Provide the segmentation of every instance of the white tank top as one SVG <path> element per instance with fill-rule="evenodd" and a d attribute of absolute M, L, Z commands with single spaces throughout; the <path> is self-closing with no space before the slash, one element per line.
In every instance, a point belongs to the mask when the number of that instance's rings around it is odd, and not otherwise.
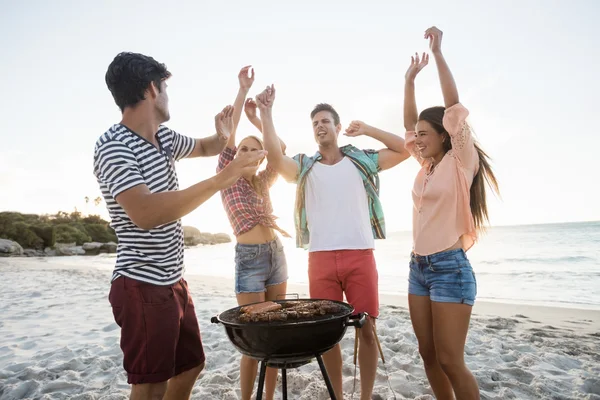
<path fill-rule="evenodd" d="M 310 234 L 309 252 L 322 251 L 361 249 L 374 249 L 374 241 L 368 207 L 368 197 L 361 176 L 351 160 L 345 157 L 335 165 L 328 165 L 316 162 L 308 174 L 305 192 L 305 201 L 308 227 Z"/>

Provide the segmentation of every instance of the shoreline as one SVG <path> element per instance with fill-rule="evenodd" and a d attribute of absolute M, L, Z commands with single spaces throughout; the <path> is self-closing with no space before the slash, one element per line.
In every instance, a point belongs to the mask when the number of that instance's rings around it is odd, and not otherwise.
<path fill-rule="evenodd" d="M 568 307 L 558 307 L 483 301 L 476 300 L 473 310 L 473 317 L 492 317 L 517 319 L 524 324 L 531 325 L 558 327 L 585 334 L 600 332 L 600 310 L 581 309 Z M 233 288 L 233 280 L 227 278 L 202 275 L 189 275 L 197 279 L 212 290 L 216 291 L 223 297 L 231 296 L 233 299 L 233 289 L 229 291 L 223 289 Z M 398 307 L 408 309 L 408 301 L 407 296 L 401 295 L 380 293 L 380 305 Z M 301 297 L 308 297 L 308 285 L 291 283 L 288 286 L 288 294 L 297 294 Z"/>
<path fill-rule="evenodd" d="M 600 331 L 600 305 L 578 306 L 565 302 L 565 306 L 544 305 L 505 301 L 476 300 L 473 309 L 473 316 L 495 316 L 503 318 L 511 318 L 517 315 L 523 315 L 534 321 L 539 321 L 547 325 L 557 325 L 567 329 L 579 328 L 587 332 Z M 0 258 L 0 260 L 12 261 L 16 264 L 22 263 L 26 264 L 39 262 L 61 268 L 87 269 L 92 268 L 102 271 L 112 272 L 112 268 L 91 263 L 85 266 L 78 265 L 80 260 L 91 260 L 99 256 L 69 256 L 67 257 L 20 257 Z M 234 299 L 233 278 L 192 273 L 185 273 L 184 278 L 206 285 L 220 297 L 230 297 Z M 402 307 L 408 309 L 408 299 L 406 294 L 380 293 L 379 297 L 381 306 L 388 305 Z M 301 297 L 309 298 L 308 284 L 288 282 L 288 294 L 297 294 Z M 578 320 L 571 317 L 574 315 L 581 316 L 582 324 L 577 324 Z M 106 285 L 107 291 L 110 284 L 107 280 Z M 66 264 L 60 261 L 71 261 Z M 110 255 L 110 259 L 117 255 Z M 197 294 L 203 296 L 202 292 Z"/>
<path fill-rule="evenodd" d="M 563 257 L 559 252 L 537 257 L 527 253 L 518 258 L 504 258 L 493 245 L 489 250 L 493 256 L 492 258 L 473 252 L 473 263 L 477 263 L 476 271 L 478 275 L 479 285 L 478 303 L 499 303 L 509 305 L 524 305 L 528 307 L 546 307 L 579 310 L 600 310 L 600 293 L 596 289 L 600 278 L 597 274 L 600 259 L 589 252 L 579 257 L 575 257 L 580 264 L 571 281 L 567 281 L 571 267 L 564 264 L 573 262 L 569 257 Z M 186 248 L 186 269 L 185 276 L 206 276 L 233 279 L 234 274 L 233 261 L 233 242 L 211 246 L 199 246 Z M 389 295 L 403 297 L 407 296 L 407 274 L 402 261 L 404 251 L 397 250 L 407 246 L 409 239 L 398 239 L 390 246 L 382 241 L 378 250 L 379 290 L 382 297 Z M 285 242 L 290 275 L 289 284 L 308 285 L 306 255 L 304 251 L 296 249 L 292 242 Z M 43 257 L 44 260 L 54 265 L 83 263 L 113 269 L 115 254 L 102 254 L 97 256 Z M 546 275 L 542 270 L 552 271 Z M 496 267 L 499 262 L 503 268 Z"/>

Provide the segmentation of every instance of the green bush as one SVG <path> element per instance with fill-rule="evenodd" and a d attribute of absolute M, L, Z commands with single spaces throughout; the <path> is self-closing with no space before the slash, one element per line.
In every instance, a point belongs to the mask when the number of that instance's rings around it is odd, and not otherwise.
<path fill-rule="evenodd" d="M 29 222 L 34 221 L 37 216 L 31 215 L 27 215 L 11 212 L 2 212 L 0 215 L 0 238 L 5 238 L 17 242 L 24 248 L 30 248 L 39 249 L 43 248 L 44 241 L 33 228 Z"/>
<path fill-rule="evenodd" d="M 22 214 L 15 212 L 0 212 L 0 237 L 15 241 L 25 248 L 33 248 L 37 249 L 54 246 L 56 242 L 70 243 L 74 242 L 80 245 L 87 241 L 108 242 L 118 242 L 115 233 L 107 221 L 96 215 L 92 215 L 84 217 L 76 211 L 71 213 L 61 212 L 51 215 Z"/>
<path fill-rule="evenodd" d="M 48 224 L 42 224 L 31 227 L 32 231 L 40 238 L 43 240 L 43 244 L 44 248 L 47 247 L 54 247 L 56 240 L 56 236 L 55 227 Z"/>
<path fill-rule="evenodd" d="M 23 222 L 25 217 L 21 214 L 12 212 L 0 212 L 0 237 L 8 238 L 14 234 L 14 224 L 18 222 Z"/>
<path fill-rule="evenodd" d="M 15 241 L 18 243 L 24 248 L 40 249 L 43 248 L 44 241 L 39 237 L 36 234 L 29 225 L 24 222 L 16 222 L 14 225 L 13 237 L 8 238 Z"/>
<path fill-rule="evenodd" d="M 84 217 L 81 221 L 85 224 L 97 224 L 108 225 L 108 222 L 102 219 L 100 216 L 96 215 L 91 215 Z"/>
<path fill-rule="evenodd" d="M 82 245 L 85 241 L 86 242 L 92 241 L 89 235 L 81 230 L 71 225 L 67 224 L 60 224 L 55 227 L 56 237 L 56 242 L 63 243 L 70 243 L 74 242 L 78 245 Z"/>
<path fill-rule="evenodd" d="M 103 224 L 93 223 L 84 224 L 85 232 L 91 237 L 92 241 L 104 243 L 109 242 L 116 242 L 117 240 L 116 236 L 112 230 L 107 225 Z"/>

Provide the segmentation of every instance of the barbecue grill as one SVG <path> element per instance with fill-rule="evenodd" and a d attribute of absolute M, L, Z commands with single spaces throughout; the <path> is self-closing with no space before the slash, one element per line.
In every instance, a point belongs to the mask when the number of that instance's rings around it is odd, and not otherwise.
<path fill-rule="evenodd" d="M 362 327 L 366 320 L 366 314 L 362 313 L 353 316 L 354 308 L 345 302 L 329 301 L 339 306 L 340 312 L 296 320 L 261 322 L 241 322 L 239 318 L 241 306 L 227 310 L 210 319 L 212 323 L 220 323 L 224 326 L 227 336 L 237 350 L 247 356 L 260 361 L 260 372 L 256 399 L 261 400 L 267 366 L 280 369 L 282 373 L 282 387 L 283 399 L 287 400 L 287 388 L 286 369 L 299 367 L 308 363 L 316 357 L 330 396 L 332 400 L 337 400 L 322 359 L 322 354 L 333 348 L 343 337 L 348 326 Z M 279 300 L 275 303 L 301 303 L 323 301 L 319 299 L 297 299 L 293 300 Z"/>

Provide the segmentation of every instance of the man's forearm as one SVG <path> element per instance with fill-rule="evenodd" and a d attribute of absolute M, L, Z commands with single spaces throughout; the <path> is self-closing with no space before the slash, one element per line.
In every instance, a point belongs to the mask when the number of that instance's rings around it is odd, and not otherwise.
<path fill-rule="evenodd" d="M 165 192 L 149 194 L 143 197 L 135 211 L 135 219 L 131 218 L 140 228 L 149 230 L 156 227 L 179 219 L 193 211 L 220 190 L 218 175 L 200 182 L 183 190 Z"/>
<path fill-rule="evenodd" d="M 227 140 L 223 140 L 217 133 L 213 135 L 202 139 L 197 139 L 196 146 L 200 146 L 198 155 L 202 157 L 208 157 L 217 155 L 221 153 L 227 144 Z"/>
<path fill-rule="evenodd" d="M 367 134 L 368 136 L 381 142 L 389 149 L 395 152 L 401 153 L 405 151 L 404 146 L 404 139 L 396 135 L 382 130 L 371 126 L 368 127 Z"/>

